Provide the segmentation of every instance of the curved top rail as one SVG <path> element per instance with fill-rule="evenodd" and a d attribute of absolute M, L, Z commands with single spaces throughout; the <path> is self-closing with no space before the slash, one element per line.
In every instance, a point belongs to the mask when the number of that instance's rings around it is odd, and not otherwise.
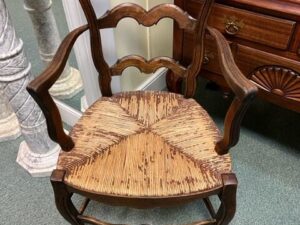
<path fill-rule="evenodd" d="M 186 12 L 177 6 L 172 4 L 161 4 L 153 8 L 149 11 L 147 11 L 139 5 L 132 3 L 123 3 L 108 11 L 97 21 L 97 25 L 99 29 L 103 28 L 107 28 L 116 27 L 119 21 L 124 18 L 131 18 L 135 19 L 138 23 L 148 27 L 158 23 L 161 19 L 166 18 L 170 18 L 175 20 L 178 24 L 181 29 L 194 30 L 198 21 L 192 17 Z"/>

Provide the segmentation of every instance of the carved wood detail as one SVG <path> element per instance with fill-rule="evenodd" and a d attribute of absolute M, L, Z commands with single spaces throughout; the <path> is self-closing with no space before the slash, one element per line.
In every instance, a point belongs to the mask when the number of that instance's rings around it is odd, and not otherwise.
<path fill-rule="evenodd" d="M 235 38 L 227 34 L 226 39 L 235 46 L 234 53 L 234 58 L 239 68 L 245 75 L 249 75 L 258 68 L 262 66 L 272 65 L 276 65 L 294 70 L 293 72 L 300 74 L 299 66 L 300 46 L 299 48 L 300 32 L 300 15 L 299 13 L 300 5 L 293 0 L 289 1 L 279 0 L 274 1 L 266 0 L 257 1 L 249 0 L 216 0 L 208 21 L 208 25 L 217 29 L 221 32 L 225 33 L 225 24 L 228 17 L 235 16 L 236 20 L 228 21 L 233 22 L 230 26 L 240 25 L 235 21 L 242 21 L 246 25 L 236 33 Z M 273 88 L 273 94 L 269 87 L 265 87 L 261 86 L 258 95 L 260 98 L 277 105 L 299 113 L 300 109 L 299 93 L 292 88 L 297 85 L 293 84 L 292 87 Z M 173 55 L 176 60 L 188 64 L 193 58 L 193 51 L 195 44 L 195 35 L 178 28 L 175 23 L 174 30 Z M 199 75 L 218 84 L 224 91 L 229 89 L 225 81 L 221 68 L 217 65 L 220 60 L 216 57 L 213 59 L 204 55 L 203 69 Z M 186 11 L 195 18 L 203 7 L 205 1 L 189 0 L 175 0 L 174 3 Z M 179 93 L 181 92 L 180 86 L 182 80 L 170 71 L 167 75 L 167 85 L 170 90 Z M 205 48 L 210 49 L 216 49 L 216 45 L 210 38 L 206 38 Z M 284 75 L 288 78 L 292 74 Z M 297 76 L 293 76 L 296 81 Z"/>
<path fill-rule="evenodd" d="M 186 29 L 192 31 L 194 30 L 197 23 L 197 20 L 192 17 L 187 13 L 177 6 L 172 4 L 162 4 L 152 8 L 148 13 L 145 9 L 138 5 L 133 3 L 124 3 L 117 6 L 108 12 L 99 19 L 97 24 L 99 29 L 107 28 L 116 27 L 119 21 L 124 18 L 131 18 L 135 19 L 138 23 L 148 27 L 158 23 L 161 19 L 166 18 L 171 18 L 175 20 L 181 29 Z"/>
<path fill-rule="evenodd" d="M 268 66 L 259 67 L 249 75 L 249 79 L 250 79 L 262 89 L 277 95 L 293 100 L 300 101 L 300 74 L 295 71 L 291 69 L 280 66 L 272 65 L 266 65 Z"/>
<path fill-rule="evenodd" d="M 121 59 L 115 64 L 111 67 L 111 71 L 112 75 L 119 75 L 128 67 L 133 66 L 138 68 L 141 72 L 146 73 L 152 73 L 156 71 L 158 69 L 162 67 L 165 67 L 169 69 L 175 74 L 181 77 L 183 77 L 186 71 L 186 68 L 182 66 L 174 60 L 168 57 L 158 57 L 148 60 L 147 60 L 141 56 L 135 55 L 129 55 L 131 56 L 126 56 Z"/>

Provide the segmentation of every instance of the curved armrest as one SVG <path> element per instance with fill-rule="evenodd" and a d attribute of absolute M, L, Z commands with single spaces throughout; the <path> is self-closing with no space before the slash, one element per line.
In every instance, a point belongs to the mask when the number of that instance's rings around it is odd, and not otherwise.
<path fill-rule="evenodd" d="M 57 107 L 49 93 L 49 90 L 51 87 L 59 77 L 63 71 L 67 61 L 72 48 L 74 44 L 77 39 L 84 31 L 88 29 L 87 25 L 78 28 L 69 33 L 64 39 L 60 45 L 53 59 L 49 65 L 41 74 L 28 84 L 27 89 L 29 93 L 34 99 L 40 107 L 43 112 L 46 119 L 48 131 L 49 135 L 51 139 L 59 144 L 63 150 L 67 151 L 71 150 L 75 146 L 70 136 L 66 135 L 64 131 L 60 114 Z"/>
<path fill-rule="evenodd" d="M 237 98 L 241 100 L 245 98 L 249 95 L 255 94 L 257 91 L 257 87 L 250 81 L 244 76 L 236 64 L 229 45 L 227 41 L 223 35 L 216 29 L 211 27 L 207 27 L 209 34 L 215 39 L 218 51 L 218 56 L 222 73 L 227 83 L 232 90 L 235 94 Z"/>
<path fill-rule="evenodd" d="M 231 50 L 227 41 L 221 33 L 216 29 L 211 27 L 207 27 L 209 34 L 214 37 L 217 45 L 220 67 L 224 77 L 227 83 L 234 93 L 235 97 L 231 105 L 230 106 L 225 118 L 224 131 L 224 135 L 222 139 L 216 144 L 216 151 L 220 154 L 226 154 L 230 148 L 234 146 L 239 141 L 240 125 L 242 120 L 251 102 L 254 98 L 258 89 L 255 85 L 244 76 L 235 63 Z"/>

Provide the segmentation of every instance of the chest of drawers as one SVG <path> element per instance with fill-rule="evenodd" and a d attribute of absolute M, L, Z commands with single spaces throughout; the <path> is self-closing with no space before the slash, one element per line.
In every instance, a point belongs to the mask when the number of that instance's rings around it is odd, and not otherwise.
<path fill-rule="evenodd" d="M 241 71 L 259 87 L 259 97 L 278 105 L 300 113 L 300 4 L 300 0 L 262 0 L 258 1 L 248 0 L 216 0 L 208 24 L 216 28 L 224 34 L 227 39 L 231 44 L 236 62 Z M 217 54 L 214 41 L 211 37 L 207 36 L 205 43 L 205 56 L 203 68 L 199 75 L 213 81 L 226 88 L 226 84 L 222 76 L 218 65 Z M 184 32 L 178 28 L 175 23 L 174 28 L 174 57 L 187 65 L 191 59 L 191 48 L 194 37 L 192 33 Z M 193 16 L 197 15 L 202 6 L 201 0 L 175 0 L 175 4 L 187 11 Z"/>

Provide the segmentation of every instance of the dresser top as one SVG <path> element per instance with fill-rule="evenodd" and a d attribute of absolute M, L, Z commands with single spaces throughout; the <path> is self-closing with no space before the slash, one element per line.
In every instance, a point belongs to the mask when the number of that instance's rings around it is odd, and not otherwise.
<path fill-rule="evenodd" d="M 216 0 L 216 2 L 233 6 L 262 13 L 272 15 L 283 18 L 295 20 L 300 21 L 300 0 Z"/>

